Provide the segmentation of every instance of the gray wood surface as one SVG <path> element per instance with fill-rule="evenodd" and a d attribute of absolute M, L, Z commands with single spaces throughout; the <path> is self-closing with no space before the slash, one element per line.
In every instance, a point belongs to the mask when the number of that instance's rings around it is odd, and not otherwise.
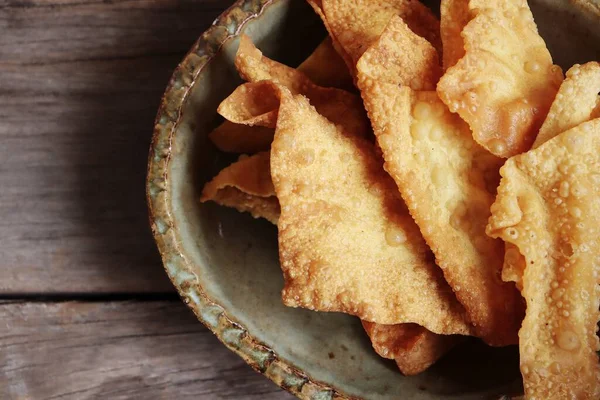
<path fill-rule="evenodd" d="M 282 391 L 273 383 L 255 372 L 238 357 L 219 343 L 215 336 L 202 326 L 182 303 L 160 301 L 94 302 L 33 303 L 7 302 L 0 305 L 0 317 L 3 327 L 0 332 L 0 388 L 3 392 L 2 399 L 206 399 L 291 399 L 292 396 Z"/>
<path fill-rule="evenodd" d="M 0 322 L 0 399 L 237 399 L 287 399 L 292 397 L 244 364 L 197 321 L 175 294 L 164 273 L 148 228 L 144 190 L 145 166 L 155 113 L 162 93 L 172 71 L 195 40 L 233 0 L 0 0 Z"/>
<path fill-rule="evenodd" d="M 164 292 L 172 289 L 163 272 L 149 232 L 144 192 L 145 167 L 154 118 L 160 98 L 172 71 L 195 40 L 231 2 L 218 0 L 77 1 L 73 0 L 0 0 L 0 189 L 0 293 Z"/>

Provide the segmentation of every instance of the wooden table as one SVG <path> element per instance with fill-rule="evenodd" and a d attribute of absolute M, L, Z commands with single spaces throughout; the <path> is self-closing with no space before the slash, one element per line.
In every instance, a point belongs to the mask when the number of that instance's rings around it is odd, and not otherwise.
<path fill-rule="evenodd" d="M 164 273 L 148 227 L 144 191 L 145 166 L 154 117 L 162 93 L 172 71 L 192 43 L 231 2 L 221 0 L 0 0 L 0 322 L 0 399 L 142 399 L 227 398 L 286 399 L 292 397 L 255 372 L 226 348 L 196 320 L 175 294 Z"/>

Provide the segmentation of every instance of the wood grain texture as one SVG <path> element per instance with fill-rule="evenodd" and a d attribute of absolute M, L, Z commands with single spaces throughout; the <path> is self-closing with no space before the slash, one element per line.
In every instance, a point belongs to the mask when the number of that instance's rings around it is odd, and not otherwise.
<path fill-rule="evenodd" d="M 0 216 L 0 294 L 41 293 L 108 293 L 173 291 L 161 266 L 148 226 L 144 191 L 145 167 L 154 118 L 160 98 L 172 71 L 195 40 L 231 2 L 219 0 L 110 0 L 102 1 L 54 0 L 0 0 Z"/>
<path fill-rule="evenodd" d="M 0 317 L 3 327 L 0 331 L 0 390 L 3 399 L 178 399 L 292 399 L 290 395 L 246 365 L 239 357 L 228 350 L 206 329 L 202 326 L 182 303 L 159 301 L 139 302 L 124 302 L 92 303 L 71 302 L 47 304 L 10 302 L 0 303 Z"/>
<path fill-rule="evenodd" d="M 147 156 L 156 109 L 172 71 L 196 39 L 231 2 L 218 0 L 0 0 L 0 216 L 0 297 L 22 299 L 0 304 L 0 398 L 5 399 L 252 399 L 288 399 L 292 397 L 253 370 L 220 343 L 174 295 L 172 286 L 167 280 L 148 227 L 144 188 Z M 146 301 L 123 301 L 135 293 L 144 294 Z M 55 300 L 84 298 L 97 300 L 61 302 Z"/>

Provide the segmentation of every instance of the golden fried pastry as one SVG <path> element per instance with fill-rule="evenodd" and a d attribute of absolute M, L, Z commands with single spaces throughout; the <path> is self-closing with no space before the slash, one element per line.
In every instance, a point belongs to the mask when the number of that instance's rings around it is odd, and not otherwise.
<path fill-rule="evenodd" d="M 446 279 L 467 311 L 478 335 L 492 345 L 505 345 L 517 342 L 517 333 L 522 316 L 518 294 L 514 287 L 499 280 L 504 247 L 501 241 L 489 238 L 484 232 L 498 179 L 498 170 L 503 162 L 475 143 L 466 124 L 457 116 L 450 113 L 434 91 L 415 91 L 410 86 L 418 77 L 435 75 L 422 73 L 415 78 L 405 74 L 389 74 L 395 68 L 376 62 L 383 57 L 388 57 L 387 64 L 401 66 L 409 60 L 436 59 L 426 55 L 435 51 L 431 45 L 414 34 L 400 18 L 394 18 L 376 43 L 367 50 L 357 65 L 359 87 L 385 161 L 384 167 L 395 181 L 410 211 L 427 242 L 433 251 Z"/>
<path fill-rule="evenodd" d="M 373 145 L 359 135 L 335 125 L 317 113 L 304 96 L 294 96 L 283 89 L 275 137 L 271 151 L 271 172 L 276 193 L 281 205 L 281 215 L 278 223 L 280 259 L 285 279 L 283 298 L 286 305 L 303 307 L 315 310 L 346 312 L 367 321 L 388 324 L 415 322 L 436 333 L 470 333 L 471 328 L 464 318 L 464 311 L 443 278 L 397 191 L 394 182 L 384 171 Z"/>
<path fill-rule="evenodd" d="M 437 361 L 456 345 L 462 341 L 463 337 L 455 335 L 441 335 L 435 334 L 416 324 L 381 325 L 363 321 L 362 323 L 372 343 L 374 349 L 381 357 L 394 360 L 401 372 L 405 375 L 415 375 L 424 371 Z"/>
<path fill-rule="evenodd" d="M 600 88 L 600 64 L 597 62 L 590 62 L 583 65 L 575 65 L 567 71 L 566 78 L 561 85 L 548 114 L 532 147 L 536 148 L 557 135 L 582 123 L 594 118 L 594 114 L 598 108 L 598 104 Z"/>
<path fill-rule="evenodd" d="M 322 87 L 329 87 L 347 89 L 353 87 L 352 78 L 342 59 L 335 50 L 331 37 L 327 37 L 297 69 L 308 77 L 312 82 Z M 220 151 L 238 153 L 254 153 L 269 150 L 275 130 L 258 126 L 253 126 L 234 123 L 226 120 L 209 134 L 209 138 Z"/>
<path fill-rule="evenodd" d="M 526 0 L 505 0 L 490 2 L 479 0 L 470 0 L 469 10 L 474 16 L 463 29 L 461 35 L 464 42 L 465 55 L 446 71 L 438 84 L 437 92 L 452 112 L 456 112 L 470 125 L 475 141 L 492 153 L 500 157 L 508 157 L 528 150 L 534 141 L 562 80 L 560 68 L 552 64 L 552 58 L 539 34 Z M 452 31 L 443 33 L 444 37 L 455 35 L 456 27 L 452 24 L 443 24 Z"/>
<path fill-rule="evenodd" d="M 499 237 L 515 246 L 524 257 L 525 267 L 522 282 L 522 293 L 527 303 L 527 312 L 519 333 L 521 365 L 526 397 L 530 399 L 600 399 L 600 367 L 596 351 L 600 350 L 597 332 L 600 301 L 599 283 L 600 269 L 600 154 L 600 118 L 581 124 L 551 139 L 536 149 L 508 160 L 501 170 L 502 178 L 487 230 L 492 237 Z"/>
<path fill-rule="evenodd" d="M 224 169 L 204 187 L 201 198 L 201 202 L 212 201 L 222 205 L 235 208 L 242 212 L 249 212 L 254 218 L 265 218 L 276 225 L 280 211 L 279 203 L 276 197 L 271 178 L 269 165 L 270 161 L 270 152 L 261 152 L 249 157 L 243 156 L 236 162 Z"/>

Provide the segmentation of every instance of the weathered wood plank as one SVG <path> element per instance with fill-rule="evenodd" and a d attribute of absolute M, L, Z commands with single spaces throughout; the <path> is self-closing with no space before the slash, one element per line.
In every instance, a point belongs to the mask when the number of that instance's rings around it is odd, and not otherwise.
<path fill-rule="evenodd" d="M 3 398 L 14 399 L 185 399 L 189 398 L 216 399 L 226 398 L 253 399 L 292 399 L 290 395 L 253 370 L 234 354 L 221 345 L 215 337 L 197 321 L 191 312 L 180 302 L 150 301 L 142 302 L 83 303 L 79 302 L 51 303 L 27 303 L 9 302 L 0 304 L 0 317 L 3 327 L 0 331 L 0 389 Z"/>
<path fill-rule="evenodd" d="M 173 69 L 194 41 L 229 3 L 218 0 L 124 0 L 102 1 L 52 0 L 0 0 L 0 159 L 0 294 L 4 293 L 161 292 L 173 290 L 163 271 L 148 229 L 144 190 L 145 166 L 154 117 L 160 97 Z"/>

